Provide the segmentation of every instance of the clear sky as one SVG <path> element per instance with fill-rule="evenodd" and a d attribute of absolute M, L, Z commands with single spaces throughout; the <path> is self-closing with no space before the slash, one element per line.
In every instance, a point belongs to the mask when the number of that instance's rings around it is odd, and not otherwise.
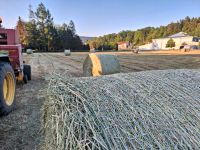
<path fill-rule="evenodd" d="M 200 17 L 200 0 L 0 0 L 0 15 L 4 21 L 3 25 L 8 28 L 13 28 L 16 24 L 18 16 L 21 16 L 26 21 L 28 17 L 28 5 L 32 5 L 34 10 L 39 3 L 43 2 L 50 11 L 53 17 L 56 24 L 61 24 L 65 22 L 67 23 L 72 19 L 75 23 L 77 32 L 79 35 L 90 36 L 97 36 L 106 34 L 111 33 L 117 33 L 122 30 L 134 30 L 145 27 L 150 26 L 156 26 L 165 25 L 173 21 L 185 18 L 186 16 L 195 17 Z"/>

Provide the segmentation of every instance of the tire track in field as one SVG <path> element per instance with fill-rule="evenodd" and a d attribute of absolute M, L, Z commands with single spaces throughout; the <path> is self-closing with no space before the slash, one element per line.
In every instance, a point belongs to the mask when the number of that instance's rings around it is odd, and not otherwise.
<path fill-rule="evenodd" d="M 136 69 L 141 71 L 148 70 L 158 70 L 169 69 L 186 68 L 183 66 L 187 66 L 188 64 L 183 61 L 185 60 L 181 60 L 178 56 L 178 59 L 175 58 L 177 57 L 171 56 L 160 56 L 160 58 L 155 59 L 151 57 L 151 59 L 147 59 L 145 55 L 144 57 L 141 56 L 137 57 L 123 57 L 119 58 L 122 63 L 124 66 L 128 66 L 129 64 L 129 68 L 131 68 Z M 131 61 L 126 61 L 129 60 Z M 190 61 L 192 62 L 191 59 Z M 169 58 L 166 58 L 167 57 Z"/>
<path fill-rule="evenodd" d="M 67 55 L 65 59 L 64 57 L 57 55 L 53 54 L 49 54 L 49 56 L 56 65 L 56 69 L 58 73 L 59 72 L 63 74 L 64 71 L 64 74 L 69 74 L 73 76 L 78 77 L 82 76 L 82 64 L 80 62 L 69 59 Z"/>

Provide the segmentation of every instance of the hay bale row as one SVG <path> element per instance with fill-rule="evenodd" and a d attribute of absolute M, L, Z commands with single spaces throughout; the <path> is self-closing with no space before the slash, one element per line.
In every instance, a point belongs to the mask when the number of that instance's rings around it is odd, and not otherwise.
<path fill-rule="evenodd" d="M 74 150 L 103 149 L 107 150 L 144 149 L 200 149 L 200 70 L 166 70 L 164 71 L 153 71 L 124 74 L 117 74 L 99 77 L 81 78 L 75 78 L 69 79 L 60 75 L 53 75 L 49 84 L 48 97 L 43 108 L 43 116 L 44 148 L 49 150 L 58 149 Z"/>
<path fill-rule="evenodd" d="M 120 71 L 120 64 L 117 58 L 117 56 L 108 54 L 97 54 L 91 53 L 93 54 L 89 54 L 86 58 L 83 65 L 83 75 L 86 76 L 98 76 L 112 74 L 121 72 Z"/>

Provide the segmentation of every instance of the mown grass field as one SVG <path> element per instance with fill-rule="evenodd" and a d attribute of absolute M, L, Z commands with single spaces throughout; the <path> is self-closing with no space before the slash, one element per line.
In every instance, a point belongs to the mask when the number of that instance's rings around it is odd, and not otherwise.
<path fill-rule="evenodd" d="M 17 90 L 16 101 L 16 105 L 15 109 L 12 113 L 7 116 L 0 118 L 0 141 L 1 149 L 38 149 L 42 140 L 41 131 L 40 133 L 41 125 L 40 119 L 41 117 L 41 107 L 45 98 L 46 94 L 46 90 L 45 90 L 48 85 L 48 81 L 46 80 L 53 72 L 59 73 L 65 76 L 72 77 L 82 77 L 82 68 L 83 62 L 88 53 L 74 53 L 70 56 L 66 56 L 62 53 L 34 53 L 36 54 L 28 55 L 24 54 L 24 58 L 26 62 L 32 66 L 32 74 L 33 78 L 31 82 L 26 85 L 18 84 Z M 183 52 L 177 51 L 158 51 L 156 52 L 142 52 L 138 54 L 135 54 L 131 52 L 108 52 L 109 54 L 113 54 L 117 55 L 121 65 L 121 72 L 125 73 L 128 72 L 134 72 L 150 70 L 177 69 L 181 69 L 185 68 L 192 69 L 200 69 L 200 51 Z"/>

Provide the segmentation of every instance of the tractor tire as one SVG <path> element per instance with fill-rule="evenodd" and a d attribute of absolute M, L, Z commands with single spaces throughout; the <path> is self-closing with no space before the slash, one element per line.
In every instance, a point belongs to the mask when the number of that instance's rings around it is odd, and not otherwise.
<path fill-rule="evenodd" d="M 6 115 L 13 110 L 15 103 L 15 98 L 16 82 L 15 75 L 13 70 L 10 64 L 6 62 L 0 62 L 0 115 Z"/>
<path fill-rule="evenodd" d="M 31 66 L 29 65 L 24 65 L 24 71 L 23 71 L 25 76 L 26 74 L 27 76 L 27 78 L 30 82 L 31 78 Z"/>

